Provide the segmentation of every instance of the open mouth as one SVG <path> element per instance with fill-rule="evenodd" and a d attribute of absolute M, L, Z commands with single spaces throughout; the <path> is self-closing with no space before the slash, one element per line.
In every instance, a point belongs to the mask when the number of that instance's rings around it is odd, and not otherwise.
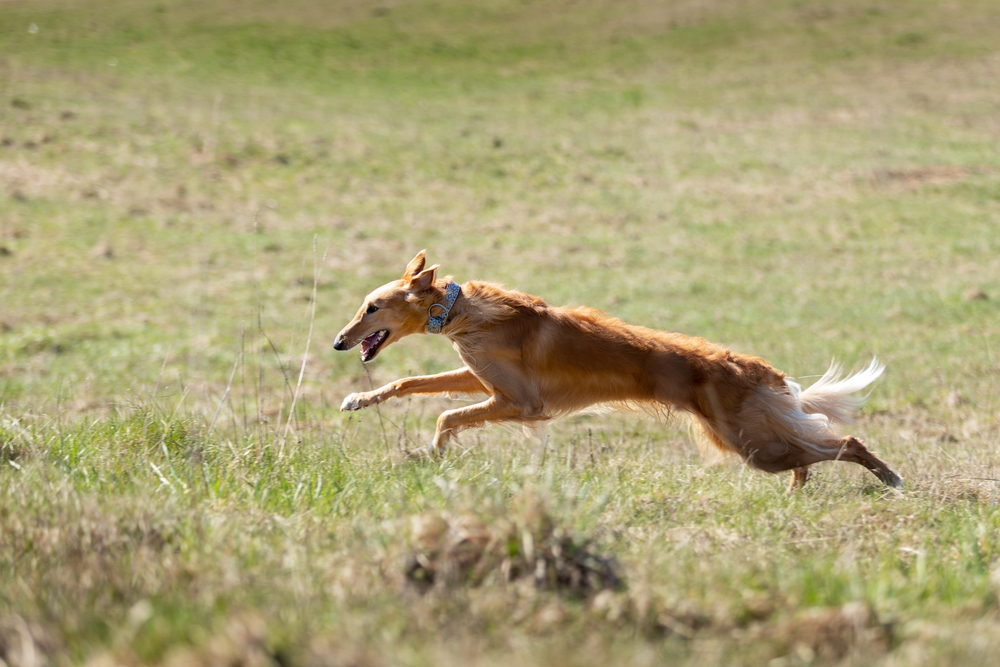
<path fill-rule="evenodd" d="M 384 343 L 388 336 L 388 330 L 381 330 L 364 338 L 361 344 L 361 361 L 367 362 L 375 358 L 381 345 Z"/>

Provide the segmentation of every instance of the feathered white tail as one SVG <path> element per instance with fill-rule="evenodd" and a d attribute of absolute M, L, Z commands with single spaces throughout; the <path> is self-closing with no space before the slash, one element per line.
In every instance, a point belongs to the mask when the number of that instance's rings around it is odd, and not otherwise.
<path fill-rule="evenodd" d="M 793 396 L 800 403 L 802 411 L 808 414 L 822 414 L 834 422 L 848 424 L 853 422 L 855 413 L 867 402 L 870 393 L 859 397 L 850 395 L 867 387 L 881 376 L 885 368 L 875 356 L 867 368 L 841 380 L 841 368 L 838 363 L 833 363 L 825 374 L 816 382 L 804 391 L 798 383 L 788 380 L 786 382 Z"/>

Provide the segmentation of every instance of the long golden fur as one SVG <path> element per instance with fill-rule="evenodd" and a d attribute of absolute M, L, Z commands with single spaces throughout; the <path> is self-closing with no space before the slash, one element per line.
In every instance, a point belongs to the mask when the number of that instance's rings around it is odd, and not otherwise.
<path fill-rule="evenodd" d="M 805 484 L 809 465 L 830 459 L 860 463 L 887 485 L 900 486 L 902 480 L 853 436 L 842 437 L 833 430 L 831 421 L 845 422 L 865 400 L 850 396 L 875 380 L 884 369 L 875 361 L 862 372 L 841 380 L 835 367 L 805 391 L 759 357 L 741 354 L 702 339 L 631 325 L 592 308 L 553 308 L 539 298 L 488 282 L 472 281 L 464 283 L 441 331 L 452 343 L 465 365 L 460 369 L 436 375 L 400 379 L 370 392 L 354 393 L 345 398 L 340 410 L 354 410 L 410 394 L 486 394 L 485 401 L 440 414 L 429 452 L 441 453 L 454 433 L 490 422 L 537 423 L 595 406 L 632 407 L 688 411 L 701 426 L 707 441 L 722 451 L 737 454 L 752 467 L 771 473 L 792 470 L 791 488 Z M 430 315 L 442 313 L 449 278 L 437 279 L 435 266 L 426 268 L 423 250 L 408 265 L 402 277 L 369 293 L 354 319 L 338 334 L 333 348 L 344 351 L 362 342 L 362 360 L 371 361 L 384 347 L 408 335 L 426 332 Z"/>

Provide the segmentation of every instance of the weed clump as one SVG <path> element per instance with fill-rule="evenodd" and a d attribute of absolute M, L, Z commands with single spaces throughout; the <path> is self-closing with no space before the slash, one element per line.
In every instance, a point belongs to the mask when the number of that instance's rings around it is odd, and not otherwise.
<path fill-rule="evenodd" d="M 604 590 L 619 588 L 622 584 L 616 560 L 593 552 L 590 539 L 582 538 L 557 525 L 542 503 L 533 496 L 516 502 L 513 512 L 486 518 L 467 513 L 455 514 L 445 511 L 421 514 L 411 518 L 411 538 L 413 549 L 405 568 L 406 579 L 423 592 L 435 588 L 529 581 L 537 588 L 565 592 L 571 595 L 586 597 Z"/>
<path fill-rule="evenodd" d="M 13 427 L 9 428 L 0 422 L 0 464 L 11 462 L 15 463 L 29 454 L 29 444 L 23 436 L 14 432 Z"/>

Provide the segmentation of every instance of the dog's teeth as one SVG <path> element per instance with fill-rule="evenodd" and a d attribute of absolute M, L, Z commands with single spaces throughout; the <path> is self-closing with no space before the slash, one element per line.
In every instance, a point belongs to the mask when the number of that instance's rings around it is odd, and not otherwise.
<path fill-rule="evenodd" d="M 361 357 L 363 361 L 367 361 L 373 358 L 375 351 L 384 341 L 387 338 L 388 330 L 381 330 L 366 337 L 362 340 L 361 353 Z"/>

